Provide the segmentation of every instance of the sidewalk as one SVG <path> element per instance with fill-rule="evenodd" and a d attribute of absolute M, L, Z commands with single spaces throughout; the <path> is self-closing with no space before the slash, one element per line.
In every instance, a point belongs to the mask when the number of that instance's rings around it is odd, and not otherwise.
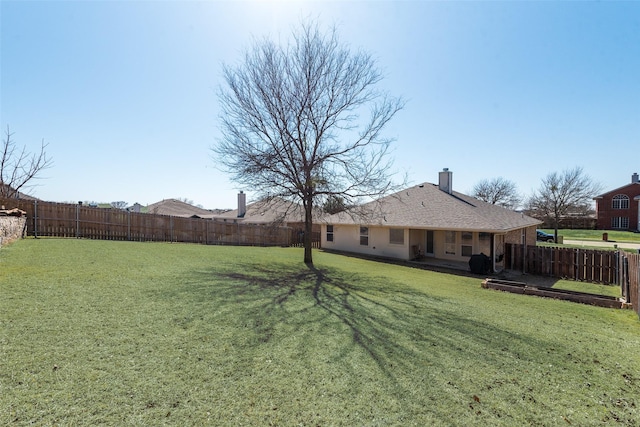
<path fill-rule="evenodd" d="M 588 247 L 592 246 L 603 247 L 609 247 L 613 248 L 615 247 L 623 249 L 640 249 L 640 243 L 621 242 L 609 241 L 598 241 L 590 240 L 586 241 L 580 240 L 569 240 L 565 239 L 563 243 L 569 245 Z"/>

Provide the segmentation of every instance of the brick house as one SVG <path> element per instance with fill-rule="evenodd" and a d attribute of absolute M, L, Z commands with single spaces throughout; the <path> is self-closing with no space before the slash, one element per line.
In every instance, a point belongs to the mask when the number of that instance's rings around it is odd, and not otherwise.
<path fill-rule="evenodd" d="M 638 173 L 634 173 L 631 178 L 631 183 L 595 197 L 597 221 L 597 229 L 610 230 L 614 230 L 635 231 L 640 229 L 639 205 L 640 203 L 640 179 Z"/>

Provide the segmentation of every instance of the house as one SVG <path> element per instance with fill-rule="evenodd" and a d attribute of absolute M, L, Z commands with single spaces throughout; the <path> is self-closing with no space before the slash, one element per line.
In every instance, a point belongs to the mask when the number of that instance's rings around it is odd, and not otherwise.
<path fill-rule="evenodd" d="M 300 206 L 294 203 L 278 198 L 274 198 L 267 200 L 260 200 L 247 205 L 245 192 L 240 191 L 237 200 L 238 200 L 237 209 L 231 210 L 214 216 L 214 220 L 219 220 L 227 222 L 240 222 L 250 224 L 259 224 L 276 223 L 280 225 L 286 225 L 291 222 L 296 223 L 304 222 L 304 213 Z"/>
<path fill-rule="evenodd" d="M 0 198 L 6 198 L 26 200 L 39 200 L 39 199 L 29 195 L 16 190 L 9 185 L 5 184 L 0 181 Z"/>
<path fill-rule="evenodd" d="M 595 228 L 606 230 L 622 230 L 631 231 L 640 230 L 639 203 L 640 205 L 640 179 L 638 173 L 633 173 L 631 179 L 631 183 L 615 189 L 594 198 L 596 205 L 597 224 Z"/>
<path fill-rule="evenodd" d="M 143 212 L 144 206 L 143 207 L 140 203 L 136 202 L 131 206 L 127 208 L 129 211 L 137 213 Z"/>
<path fill-rule="evenodd" d="M 303 207 L 299 204 L 280 198 L 263 199 L 249 204 L 246 201 L 246 194 L 241 191 L 238 195 L 238 208 L 219 214 L 213 216 L 213 220 L 226 222 L 252 224 L 259 224 L 263 225 L 268 224 L 291 227 L 295 231 L 304 231 L 305 215 Z M 314 225 L 314 231 L 319 233 L 320 229 L 319 225 Z"/>
<path fill-rule="evenodd" d="M 494 270 L 501 270 L 506 243 L 536 245 L 536 227 L 542 222 L 523 214 L 453 191 L 451 170 L 445 169 L 439 173 L 439 184 L 423 183 L 361 206 L 364 216 L 342 212 L 324 218 L 321 235 L 321 246 L 327 249 L 406 260 L 422 257 L 431 257 L 444 260 L 468 262 L 473 254 L 483 254 L 491 258 Z"/>
<path fill-rule="evenodd" d="M 210 219 L 221 212 L 217 210 L 212 211 L 198 207 L 176 199 L 166 199 L 159 202 L 154 203 L 147 206 L 147 212 L 153 214 L 192 218 L 206 218 Z"/>

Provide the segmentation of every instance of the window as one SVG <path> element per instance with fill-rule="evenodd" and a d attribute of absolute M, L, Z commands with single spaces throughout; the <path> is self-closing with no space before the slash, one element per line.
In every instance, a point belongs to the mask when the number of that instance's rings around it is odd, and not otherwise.
<path fill-rule="evenodd" d="M 391 228 L 389 231 L 389 243 L 392 244 L 404 245 L 404 229 L 396 228 Z"/>
<path fill-rule="evenodd" d="M 368 227 L 362 227 L 361 225 L 360 230 L 360 245 L 364 246 L 368 246 L 369 232 Z"/>
<path fill-rule="evenodd" d="M 445 234 L 445 254 L 454 255 L 456 254 L 456 232 L 454 231 L 446 231 Z"/>
<path fill-rule="evenodd" d="M 333 242 L 334 240 L 334 230 L 333 225 L 327 225 L 326 237 L 326 241 L 329 242 Z"/>
<path fill-rule="evenodd" d="M 480 253 L 489 254 L 491 253 L 491 233 L 482 232 L 480 233 L 479 234 L 479 247 L 478 249 Z"/>
<path fill-rule="evenodd" d="M 613 217 L 612 219 L 612 223 L 611 227 L 614 229 L 628 229 L 629 227 L 629 218 L 627 217 Z"/>
<path fill-rule="evenodd" d="M 461 235 L 462 238 L 461 253 L 462 256 L 471 256 L 473 251 L 473 234 L 470 232 L 462 232 Z"/>
<path fill-rule="evenodd" d="M 612 209 L 629 209 L 629 197 L 626 195 L 617 195 L 613 197 L 612 202 Z"/>

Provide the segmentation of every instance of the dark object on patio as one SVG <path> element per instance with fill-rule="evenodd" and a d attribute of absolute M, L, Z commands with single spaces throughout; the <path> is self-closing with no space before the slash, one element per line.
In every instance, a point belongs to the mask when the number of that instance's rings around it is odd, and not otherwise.
<path fill-rule="evenodd" d="M 420 260 L 423 258 L 423 254 L 420 245 L 413 245 L 412 247 L 413 255 L 413 259 L 416 260 Z"/>
<path fill-rule="evenodd" d="M 470 257 L 469 262 L 470 271 L 475 274 L 483 275 L 491 273 L 492 267 L 491 262 L 491 258 L 483 253 L 475 254 Z"/>

